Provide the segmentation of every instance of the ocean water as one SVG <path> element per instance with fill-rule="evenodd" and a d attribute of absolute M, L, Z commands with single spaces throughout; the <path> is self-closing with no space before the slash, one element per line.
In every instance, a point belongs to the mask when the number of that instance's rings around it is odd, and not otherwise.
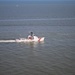
<path fill-rule="evenodd" d="M 29 34 L 30 31 L 33 31 L 36 36 L 43 37 L 43 36 L 45 37 L 45 41 L 44 42 L 36 43 L 26 43 L 20 42 L 22 43 L 12 42 L 0 42 L 0 75 L 74 75 L 75 73 L 75 9 L 75 5 L 73 4 L 19 4 L 11 4 L 13 5 L 7 4 L 3 4 L 5 5 L 0 5 L 0 41 L 3 40 L 14 40 L 20 38 L 26 38 Z"/>

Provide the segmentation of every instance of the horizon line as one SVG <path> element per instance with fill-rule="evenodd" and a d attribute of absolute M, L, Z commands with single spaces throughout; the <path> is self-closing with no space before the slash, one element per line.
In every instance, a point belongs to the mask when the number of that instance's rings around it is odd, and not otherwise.
<path fill-rule="evenodd" d="M 39 18 L 35 19 L 37 18 L 33 19 L 35 18 L 31 19 L 8 19 L 0 20 L 0 22 L 9 21 L 37 21 L 44 20 L 42 21 L 47 20 L 75 20 L 75 18 L 43 18 L 37 19 Z"/>

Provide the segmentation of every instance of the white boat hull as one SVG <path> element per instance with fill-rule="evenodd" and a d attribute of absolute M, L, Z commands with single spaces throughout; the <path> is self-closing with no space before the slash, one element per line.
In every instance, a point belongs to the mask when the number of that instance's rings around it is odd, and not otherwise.
<path fill-rule="evenodd" d="M 44 37 L 40 37 L 42 38 L 34 39 L 29 39 L 23 38 L 17 39 L 14 41 L 19 42 L 43 42 L 44 41 Z"/>

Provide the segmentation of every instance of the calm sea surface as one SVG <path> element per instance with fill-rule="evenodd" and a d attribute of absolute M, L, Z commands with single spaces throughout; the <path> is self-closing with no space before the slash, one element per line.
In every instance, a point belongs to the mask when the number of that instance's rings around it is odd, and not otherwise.
<path fill-rule="evenodd" d="M 43 37 L 43 36 L 45 37 L 45 41 L 41 43 L 24 43 L 11 42 L 4 43 L 6 42 L 0 42 L 0 75 L 75 75 L 75 5 L 73 4 L 53 4 L 39 4 L 41 5 L 35 4 L 27 4 L 23 5 L 15 4 L 10 5 L 4 4 L 5 5 L 0 5 L 0 41 L 3 40 L 14 40 L 20 38 L 26 38 L 29 34 L 30 31 L 33 31 L 35 35 Z"/>

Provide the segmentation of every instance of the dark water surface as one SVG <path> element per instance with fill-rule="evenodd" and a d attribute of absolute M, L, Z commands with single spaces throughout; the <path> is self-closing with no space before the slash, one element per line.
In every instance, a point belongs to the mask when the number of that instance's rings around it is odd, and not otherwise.
<path fill-rule="evenodd" d="M 15 43 L 17 42 L 13 43 L 0 43 L 0 74 L 3 75 L 9 75 L 7 74 L 16 75 L 25 75 L 23 74 L 30 75 L 39 75 L 37 74 L 42 75 L 40 74 L 45 75 L 74 75 L 75 73 L 74 68 L 75 70 L 75 62 L 74 64 L 75 58 L 75 32 L 74 34 L 75 30 L 75 26 L 1 26 L 0 29 L 0 39 L 14 39 L 18 38 L 27 37 L 27 33 L 29 30 L 33 30 L 34 31 L 36 35 L 40 36 L 44 36 L 45 37 L 45 41 L 42 43 Z"/>
<path fill-rule="evenodd" d="M 75 75 L 75 5 L 69 4 L 56 4 L 54 5 L 50 4 L 34 5 L 36 4 L 30 5 L 32 4 L 26 5 L 28 4 L 23 5 L 15 4 L 17 5 L 11 4 L 13 5 L 8 4 L 10 5 L 0 5 L 0 41 L 3 40 L 12 40 L 20 38 L 26 38 L 29 34 L 30 31 L 33 31 L 35 35 L 43 37 L 43 36 L 45 37 L 45 41 L 41 43 L 21 43 L 11 42 L 6 43 L 4 42 L 0 42 L 0 75 Z"/>

